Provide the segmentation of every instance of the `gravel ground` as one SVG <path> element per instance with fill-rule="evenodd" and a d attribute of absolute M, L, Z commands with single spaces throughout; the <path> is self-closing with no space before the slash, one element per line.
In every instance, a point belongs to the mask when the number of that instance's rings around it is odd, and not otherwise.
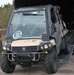
<path fill-rule="evenodd" d="M 50 75 L 52 74 L 47 74 L 44 69 L 42 65 L 36 65 L 38 66 L 34 66 L 28 69 L 24 69 L 20 66 L 16 66 L 16 68 L 14 72 L 15 73 L 9 74 L 10 75 Z M 59 64 L 59 68 L 57 72 L 57 73 L 51 75 L 74 75 L 74 56 L 72 56 L 71 62 L 67 64 Z M 0 68 L 0 75 L 8 75 L 8 74 L 3 73 Z"/>

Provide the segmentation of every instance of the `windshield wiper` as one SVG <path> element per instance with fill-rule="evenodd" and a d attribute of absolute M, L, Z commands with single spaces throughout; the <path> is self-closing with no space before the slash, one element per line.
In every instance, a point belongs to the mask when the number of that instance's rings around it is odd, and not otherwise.
<path fill-rule="evenodd" d="M 28 16 L 28 15 L 35 16 L 43 16 L 43 14 L 31 14 L 23 13 L 23 15 Z"/>

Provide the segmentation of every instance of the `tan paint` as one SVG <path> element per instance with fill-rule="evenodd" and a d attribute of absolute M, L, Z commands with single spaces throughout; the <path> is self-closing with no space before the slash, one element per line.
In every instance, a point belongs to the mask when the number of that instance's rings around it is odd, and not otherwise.
<path fill-rule="evenodd" d="M 56 43 L 54 39 L 50 40 L 50 42 L 54 45 L 56 45 Z"/>
<path fill-rule="evenodd" d="M 56 44 L 54 39 L 53 39 L 49 41 L 43 41 L 40 39 L 30 39 L 28 40 L 16 40 L 11 43 L 11 46 L 14 47 L 27 46 L 37 46 L 41 44 L 39 43 L 51 42 L 54 46 Z"/>
<path fill-rule="evenodd" d="M 46 43 L 50 42 L 54 45 L 56 45 L 56 43 L 54 39 L 53 39 L 49 41 L 42 41 L 42 43 Z"/>
<path fill-rule="evenodd" d="M 12 42 L 11 46 L 15 46 L 17 47 L 20 46 L 18 47 L 23 46 L 37 46 L 43 41 L 40 39 L 31 39 L 27 40 L 17 40 Z"/>

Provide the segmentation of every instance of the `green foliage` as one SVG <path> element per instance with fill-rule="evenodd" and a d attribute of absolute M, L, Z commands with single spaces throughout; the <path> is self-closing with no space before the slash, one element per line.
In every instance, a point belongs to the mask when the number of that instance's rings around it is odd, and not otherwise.
<path fill-rule="evenodd" d="M 10 5 L 9 3 L 5 5 L 2 7 L 1 5 L 0 10 L 0 29 L 3 28 L 1 29 L 7 28 L 9 19 L 10 19 L 11 14 L 14 9 L 13 5 Z"/>

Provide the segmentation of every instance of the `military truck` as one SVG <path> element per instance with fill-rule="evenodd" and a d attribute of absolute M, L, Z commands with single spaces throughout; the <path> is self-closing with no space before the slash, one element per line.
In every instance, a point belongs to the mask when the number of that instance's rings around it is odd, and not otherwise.
<path fill-rule="evenodd" d="M 74 31 L 68 30 L 65 23 L 62 18 L 63 18 L 61 13 L 60 15 L 60 7 L 58 6 L 54 6 L 50 4 L 46 5 L 30 6 L 25 7 L 21 5 L 21 9 L 20 7 L 13 11 L 12 15 L 9 22 L 6 37 L 6 42 L 4 46 L 3 44 L 3 50 L 2 54 L 3 54 L 1 61 L 1 67 L 2 71 L 6 73 L 10 73 L 14 72 L 15 68 L 17 64 L 22 65 L 20 66 L 24 68 L 28 67 L 28 68 L 34 65 L 39 64 L 43 64 L 45 69 L 47 73 L 56 73 L 58 69 L 58 64 L 61 63 L 65 63 L 69 62 L 72 55 L 73 50 L 74 48 L 73 43 L 74 45 L 74 39 L 73 41 L 74 35 Z M 14 5 L 19 6 L 16 4 L 16 0 L 14 0 Z"/>

